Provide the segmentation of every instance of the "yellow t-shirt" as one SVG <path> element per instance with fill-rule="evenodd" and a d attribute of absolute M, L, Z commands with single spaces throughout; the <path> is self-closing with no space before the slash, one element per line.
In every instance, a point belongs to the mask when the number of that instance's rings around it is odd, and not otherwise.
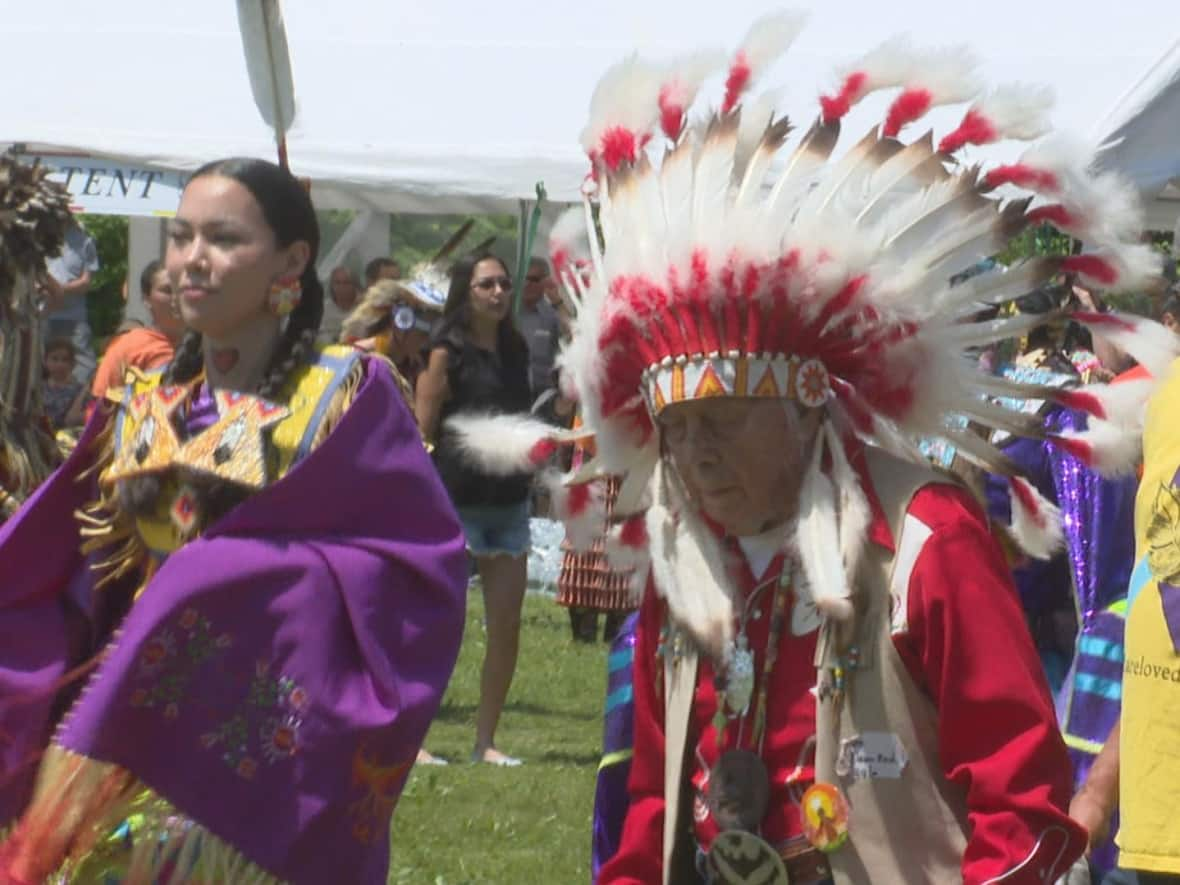
<path fill-rule="evenodd" d="M 1129 610 L 1126 622 L 1123 698 L 1120 741 L 1120 864 L 1127 868 L 1180 875 L 1180 819 L 1176 810 L 1180 797 L 1180 656 L 1174 646 L 1162 605 L 1160 582 L 1180 588 L 1180 423 L 1180 360 L 1176 362 L 1149 405 L 1144 437 L 1144 471 L 1136 501 L 1136 566 L 1130 581 Z"/>

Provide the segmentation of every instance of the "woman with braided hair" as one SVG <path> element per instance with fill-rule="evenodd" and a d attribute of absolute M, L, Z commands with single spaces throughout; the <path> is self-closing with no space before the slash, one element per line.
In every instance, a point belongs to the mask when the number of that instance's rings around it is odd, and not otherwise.
<path fill-rule="evenodd" d="M 165 263 L 188 331 L 167 368 L 152 375 L 129 369 L 125 385 L 97 409 L 72 456 L 0 533 L 0 634 L 23 637 L 0 651 L 0 882 L 120 881 L 385 882 L 390 817 L 455 661 L 462 629 L 465 570 L 460 524 L 430 463 L 390 364 L 350 348 L 315 348 L 324 295 L 314 270 L 319 235 L 311 200 L 292 174 L 263 160 L 231 159 L 206 165 L 190 179 L 170 229 Z"/>

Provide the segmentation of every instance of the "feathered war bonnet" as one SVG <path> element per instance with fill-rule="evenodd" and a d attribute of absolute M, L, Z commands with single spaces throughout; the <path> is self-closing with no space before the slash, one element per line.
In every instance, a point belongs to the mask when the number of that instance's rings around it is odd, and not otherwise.
<path fill-rule="evenodd" d="M 48 179 L 48 167 L 24 165 L 10 154 L 0 154 L 0 522 L 51 470 L 52 442 L 39 426 L 42 347 L 39 299 L 35 289 L 35 279 L 46 271 L 46 259 L 60 253 L 70 221 L 69 196 L 64 187 Z"/>
<path fill-rule="evenodd" d="M 745 102 L 752 84 L 797 37 L 803 16 L 778 13 L 758 21 L 727 65 L 722 104 L 689 122 L 698 89 L 715 67 L 707 54 L 665 67 L 631 57 L 607 71 L 595 91 L 582 141 L 592 163 L 583 207 L 554 227 L 552 261 L 577 316 L 560 362 L 565 390 L 576 397 L 597 451 L 594 461 L 565 478 L 564 516 L 585 520 L 598 501 L 585 484 L 602 474 L 623 476 L 613 548 L 629 565 L 650 557 L 657 585 L 678 620 L 714 649 L 732 632 L 732 608 L 712 537 L 690 510 L 675 475 L 662 464 L 655 418 L 672 402 L 720 396 L 779 398 L 824 411 L 818 439 L 803 482 L 794 540 L 820 611 L 840 619 L 852 613 L 850 582 L 867 531 L 869 507 L 842 445 L 851 436 L 905 460 L 924 463 L 916 440 L 942 438 L 987 471 L 1010 477 L 1015 534 L 1029 552 L 1045 558 L 1061 542 L 1056 513 L 996 447 L 947 419 L 954 416 L 1020 436 L 1040 437 L 1039 419 L 1002 406 L 998 397 L 1055 399 L 1092 415 L 1088 432 L 1055 441 L 1090 463 L 1103 466 L 1134 426 L 1144 398 L 1101 387 L 1065 391 L 1020 384 L 984 373 L 975 356 L 979 346 L 1024 334 L 1039 317 L 976 321 L 985 308 L 1005 305 L 1064 272 L 1108 289 L 1135 289 L 1158 272 L 1157 255 L 1136 240 L 1141 222 L 1134 195 L 1114 174 L 1092 175 L 1087 154 L 1061 137 L 1044 138 L 1015 161 L 988 169 L 961 165 L 955 155 L 966 146 L 1047 137 L 1051 96 L 1043 89 L 1015 86 L 981 89 L 972 55 L 963 49 L 924 51 L 892 39 L 838 72 L 837 86 L 820 99 L 820 115 L 791 145 L 789 121 L 772 116 L 763 101 Z M 519 469 L 535 463 L 575 435 L 523 420 L 465 416 L 451 422 L 473 457 L 489 469 Z M 1084 253 L 1063 259 L 1038 258 L 951 286 L 951 278 L 1001 249 L 1027 225 L 1048 223 L 1086 242 Z M 1176 339 L 1154 324 L 1134 316 L 1074 314 L 1157 373 L 1176 353 Z M 842 117 L 868 94 L 895 90 L 885 121 L 837 156 Z M 936 143 L 931 132 L 910 141 L 903 134 L 934 106 L 967 103 L 961 124 Z"/>

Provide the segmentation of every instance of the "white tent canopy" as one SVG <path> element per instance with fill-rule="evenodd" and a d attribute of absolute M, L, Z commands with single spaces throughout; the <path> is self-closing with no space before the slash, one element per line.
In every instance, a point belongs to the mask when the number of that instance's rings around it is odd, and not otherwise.
<path fill-rule="evenodd" d="M 733 47 L 757 16 L 779 5 L 762 0 L 655 2 L 539 3 L 509 0 L 483 5 L 464 0 L 287 0 L 284 4 L 299 110 L 289 144 L 293 170 L 312 179 L 317 205 L 403 211 L 515 210 L 543 179 L 553 200 L 574 200 L 586 166 L 577 142 L 592 86 L 604 67 L 634 47 L 666 56 L 702 46 Z M 77 3 L 72 0 L 0 0 L 7 82 L 0 98 L 0 140 L 184 171 L 210 159 L 233 154 L 273 156 L 273 143 L 250 98 L 233 2 L 182 4 L 143 0 Z M 1172 0 L 1139 0 L 1105 16 L 1086 11 L 1074 0 L 998 0 L 976 7 L 947 5 L 943 0 L 897 0 L 889 4 L 812 0 L 813 21 L 768 83 L 787 85 L 780 107 L 805 125 L 814 114 L 816 93 L 836 63 L 864 51 L 897 30 L 909 30 L 917 42 L 936 45 L 968 42 L 979 52 L 989 81 L 1050 82 L 1058 92 L 1057 122 L 1084 134 L 1092 128 L 1097 109 L 1109 106 L 1176 38 L 1163 24 L 1175 15 Z M 857 136 L 882 113 L 883 103 L 868 103 L 850 127 Z M 950 115 L 933 118 L 941 131 L 955 123 Z"/>
<path fill-rule="evenodd" d="M 1119 100 L 1108 115 L 1097 124 L 1095 131 L 1101 143 L 1110 146 L 1100 155 L 1099 164 L 1102 168 L 1119 171 L 1133 181 L 1143 194 L 1148 224 L 1154 230 L 1171 230 L 1180 223 L 1180 38 Z"/>

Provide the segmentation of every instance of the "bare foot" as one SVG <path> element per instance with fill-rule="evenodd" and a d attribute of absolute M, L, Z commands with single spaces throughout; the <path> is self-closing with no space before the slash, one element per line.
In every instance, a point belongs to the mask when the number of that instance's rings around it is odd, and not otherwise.
<path fill-rule="evenodd" d="M 446 760 L 440 757 L 435 756 L 424 749 L 420 749 L 417 754 L 416 765 L 427 765 L 444 766 L 448 764 Z"/>
<path fill-rule="evenodd" d="M 472 759 L 473 762 L 480 762 L 505 767 L 516 767 L 522 765 L 522 760 L 507 755 L 493 747 L 473 750 Z"/>

